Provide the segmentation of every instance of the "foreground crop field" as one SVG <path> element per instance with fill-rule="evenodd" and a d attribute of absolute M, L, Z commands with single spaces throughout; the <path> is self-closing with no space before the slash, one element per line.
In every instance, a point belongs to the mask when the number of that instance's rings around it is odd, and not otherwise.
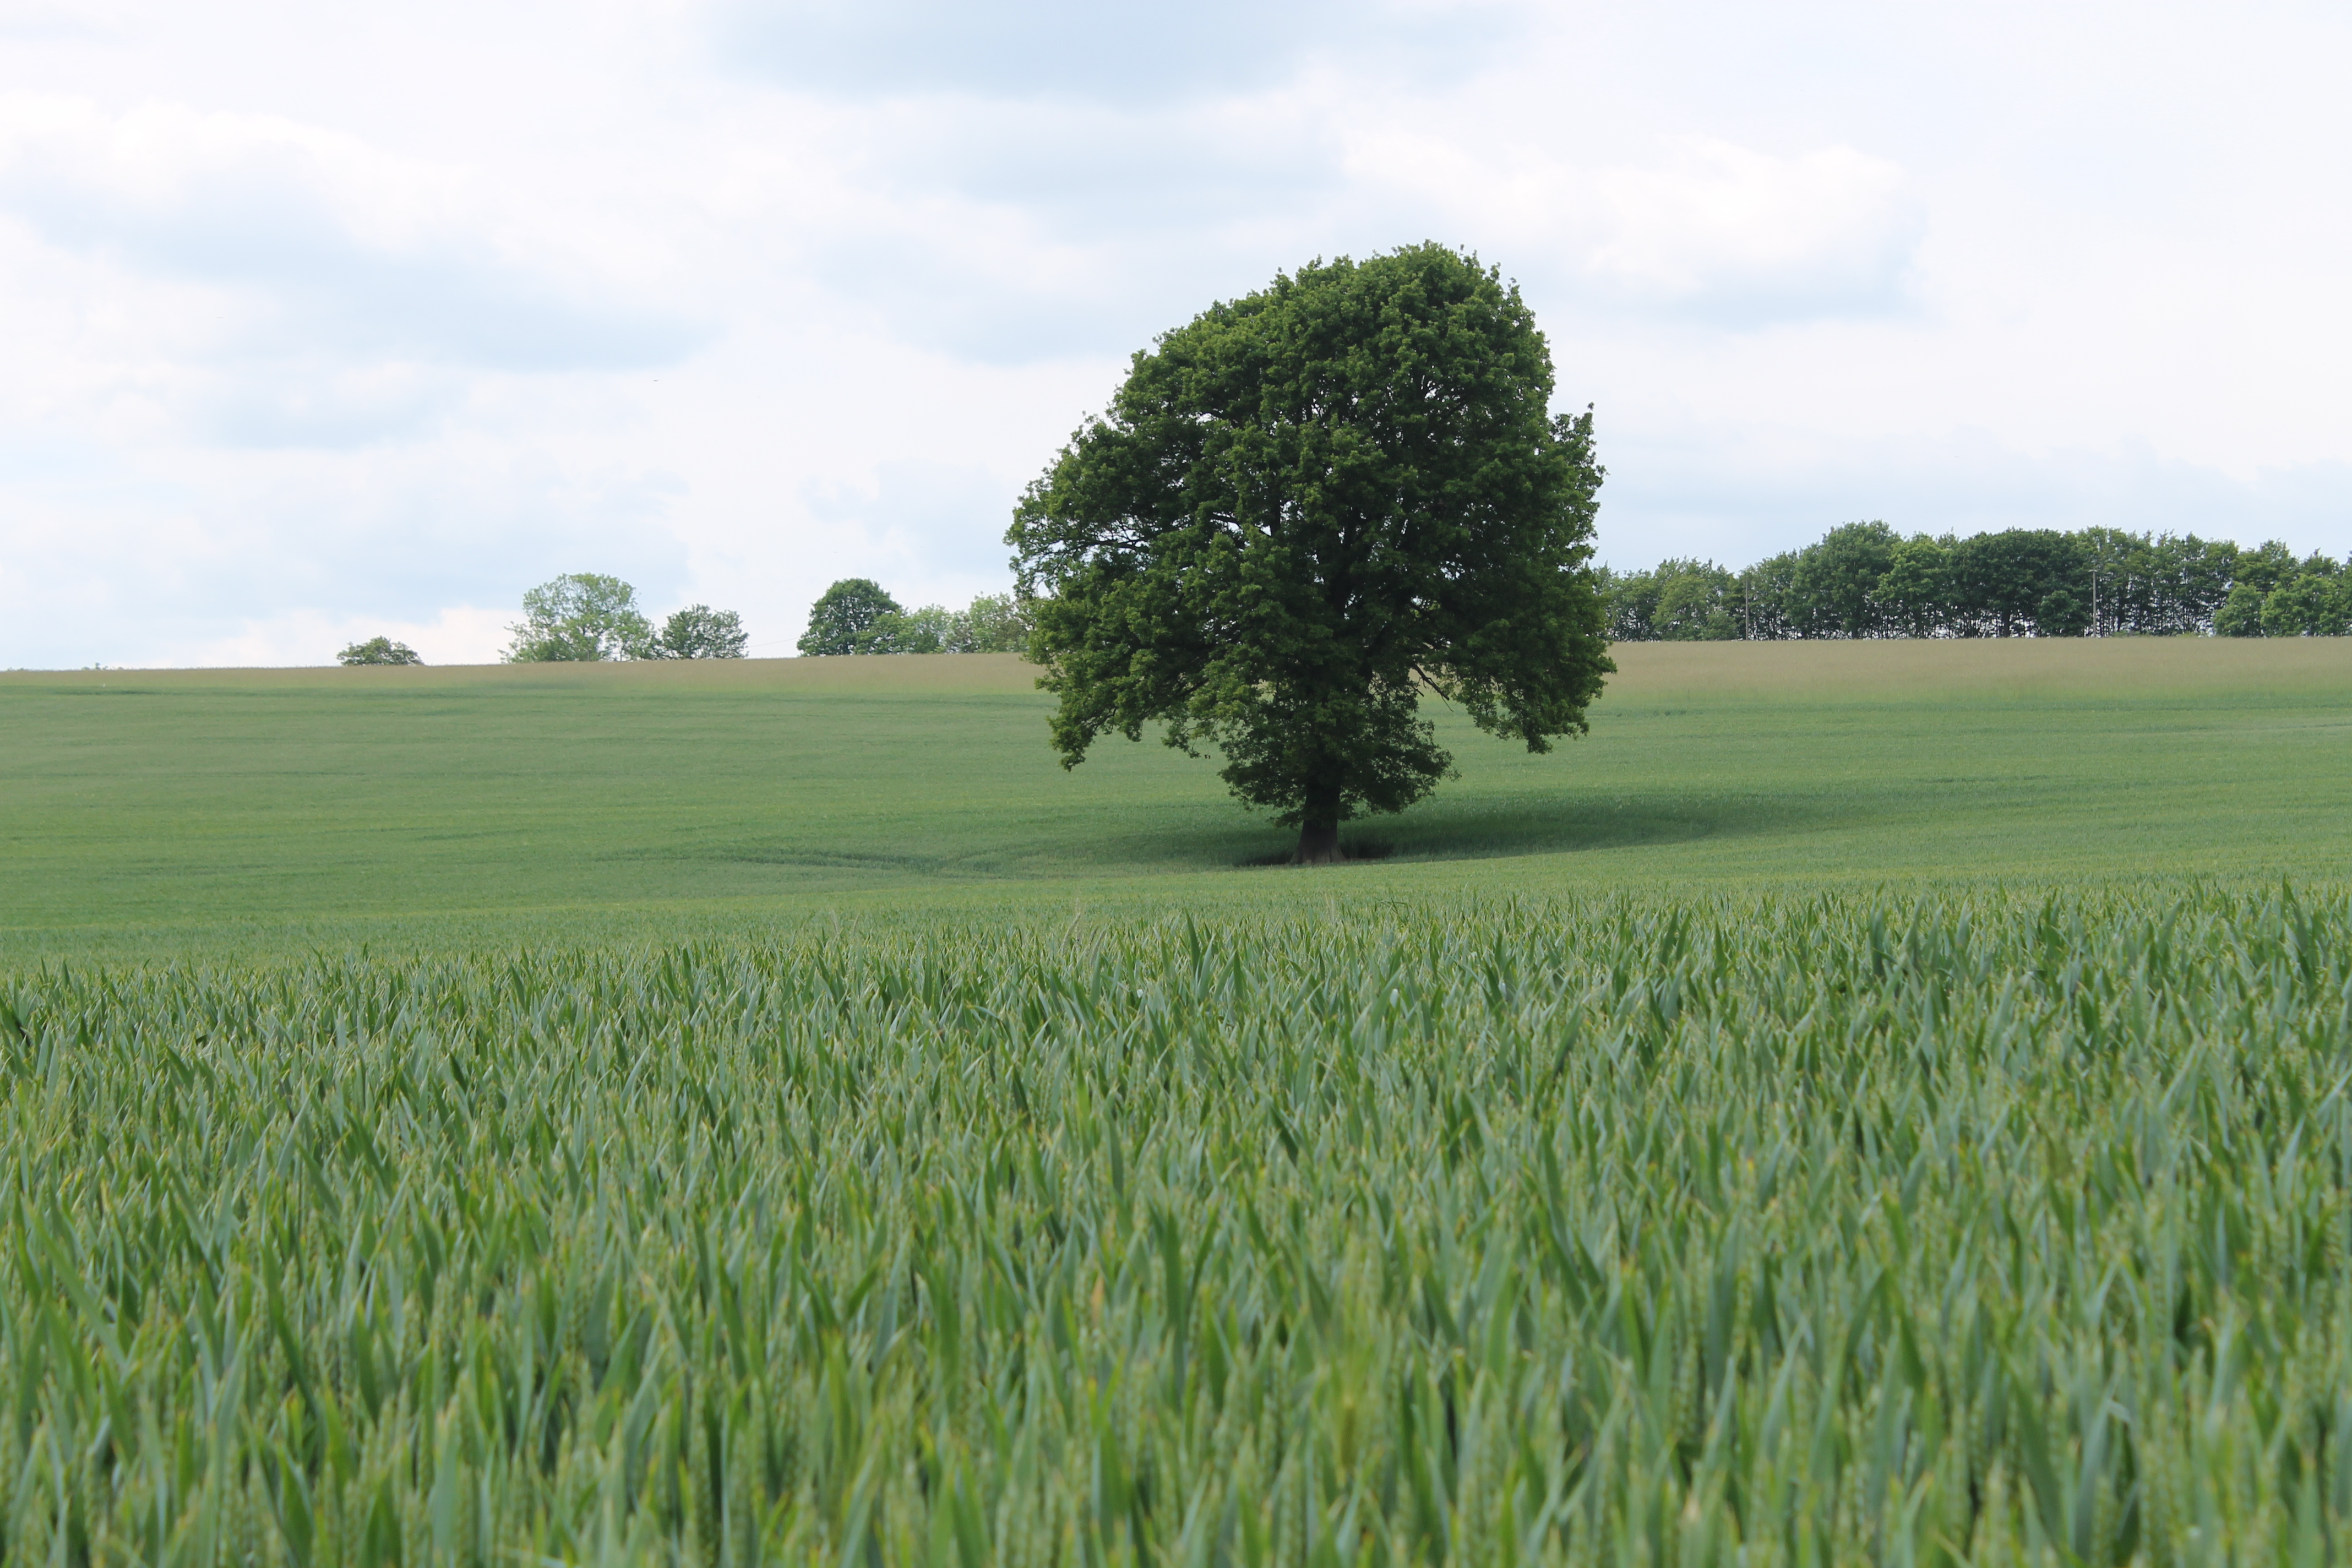
<path fill-rule="evenodd" d="M 499 940 L 667 937 L 793 924 L 816 914 L 972 909 L 1252 910 L 1319 901 L 1827 879 L 2082 879 L 2126 873 L 2338 874 L 2352 862 L 2352 639 L 1630 645 L 1585 737 L 1537 758 L 1443 718 L 1463 776 L 1403 817 L 1367 825 L 1394 858 L 1307 881 L 1251 866 L 1291 839 L 1229 800 L 1211 763 L 1114 741 L 1069 774 L 1053 764 L 1033 669 L 1006 656 L 468 668 L 0 675 L 0 967 L 12 957 L 469 945 Z"/>
<path fill-rule="evenodd" d="M 446 956 L 26 969 L 0 984 L 8 1257 L 0 1275 L 0 1540 L 10 1562 L 895 1563 L 2313 1563 L 2340 1560 L 2352 1515 L 2352 906 L 2343 895 L 2148 887 L 2136 892 L 1584 896 L 1201 921 L 813 927 L 792 938 Z"/>

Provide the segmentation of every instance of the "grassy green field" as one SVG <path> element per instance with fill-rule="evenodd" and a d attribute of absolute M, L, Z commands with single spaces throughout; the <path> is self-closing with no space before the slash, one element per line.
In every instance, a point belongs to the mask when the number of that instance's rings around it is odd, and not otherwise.
<path fill-rule="evenodd" d="M 1801 879 L 2103 878 L 2118 874 L 2341 872 L 2352 849 L 2352 642 L 2182 640 L 1627 646 L 1588 736 L 1538 758 L 1448 722 L 1463 776 L 1413 813 L 1365 826 L 1393 858 L 1302 879 L 1247 864 L 1282 851 L 1288 838 L 1230 800 L 1208 763 L 1114 741 L 1069 774 L 1052 763 L 1031 670 L 1008 656 L 754 661 L 734 664 L 0 675 L 0 942 L 14 955 L 366 941 L 477 942 L 508 933 L 711 931 L 830 911 L 1022 908 L 1080 899 L 1138 909 L 1364 897 Z"/>
<path fill-rule="evenodd" d="M 2050 895 L 1621 895 L 1127 925 L 953 926 L 477 955 L 60 969 L 1 982 L 0 1550 L 10 1563 L 1076 1564 L 2312 1564 L 2342 1561 L 2352 1501 L 2352 908 L 2342 896 L 2079 890 Z"/>
<path fill-rule="evenodd" d="M 0 1563 L 232 1564 L 1115 1565 L 2308 1566 L 2352 1555 L 2352 645 L 2181 642 L 1629 647 L 1589 738 L 1537 759 L 1454 730 L 1463 777 L 1378 835 L 1387 858 L 1315 871 L 1265 865 L 1285 838 L 1228 801 L 1209 763 L 1121 744 L 1062 774 L 1021 666 L 973 658 L 509 669 L 13 674 L 0 687 Z"/>

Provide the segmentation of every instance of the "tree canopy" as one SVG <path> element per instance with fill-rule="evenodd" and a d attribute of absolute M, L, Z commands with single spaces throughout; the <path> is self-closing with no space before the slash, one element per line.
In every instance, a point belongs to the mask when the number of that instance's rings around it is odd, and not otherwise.
<path fill-rule="evenodd" d="M 836 582 L 812 607 L 808 631 L 799 642 L 800 652 L 811 656 L 1019 652 L 1026 649 L 1031 624 L 1029 602 L 1014 595 L 981 595 L 961 611 L 933 604 L 908 611 L 870 579 L 848 579 Z"/>
<path fill-rule="evenodd" d="M 698 603 L 672 613 L 651 641 L 646 657 L 678 659 L 743 658 L 749 638 L 736 612 L 718 611 Z"/>
<path fill-rule="evenodd" d="M 2276 541 L 2246 549 L 2228 542 L 2093 528 L 2073 532 L 2015 529 L 1973 535 L 1900 538 L 1884 522 L 1842 524 L 1812 544 L 1736 572 L 1709 561 L 1670 559 L 1647 571 L 1601 573 L 1612 640 L 2218 634 L 2231 636 L 2341 635 L 2352 626 L 2352 573 L 2322 553 L 2301 561 Z"/>
<path fill-rule="evenodd" d="M 2315 556 L 2306 568 L 2266 595 L 2258 621 L 2261 634 L 2274 637 L 2310 636 L 2341 637 L 2352 632 L 2352 574 L 2322 556 Z"/>
<path fill-rule="evenodd" d="M 614 576 L 584 573 L 563 574 L 524 594 L 524 621 L 509 627 L 515 639 L 504 655 L 509 662 L 602 661 L 646 657 L 651 651 L 654 631 L 636 605 L 634 587 Z"/>
<path fill-rule="evenodd" d="M 502 656 L 509 662 L 590 662 L 632 659 L 742 658 L 749 640 L 738 614 L 696 604 L 672 613 L 657 631 L 637 606 L 635 587 L 615 576 L 584 573 L 561 575 L 524 595 L 524 621 L 509 627 L 515 639 Z"/>
<path fill-rule="evenodd" d="M 1301 861 L 1337 858 L 1339 825 L 1362 813 L 1396 811 L 1428 795 L 1452 768 L 1418 702 L 1424 693 L 1457 701 L 1481 728 L 1545 752 L 1556 737 L 1580 732 L 1611 665 L 1589 556 L 1598 484 L 1590 416 L 1554 416 L 1549 349 L 1517 290 L 1470 257 L 1428 243 L 1363 261 L 1318 262 L 1244 298 L 1215 305 L 1139 353 L 1106 414 L 1087 423 L 1023 499 L 1009 533 L 1024 592 L 1037 596 L 1031 655 L 1047 668 L 1039 684 L 1060 696 L 1051 740 L 1069 767 L 1108 731 L 1139 741 L 1145 723 L 1163 723 L 1169 745 L 1221 750 L 1234 793 L 1300 829 Z"/>
<path fill-rule="evenodd" d="M 423 663 L 420 656 L 406 645 L 383 635 L 371 639 L 352 643 L 337 655 L 339 664 L 348 667 L 380 665 L 384 666 L 417 666 Z"/>
<path fill-rule="evenodd" d="M 811 607 L 807 628 L 795 645 L 801 655 L 817 657 L 849 655 L 861 652 L 860 642 L 883 617 L 899 615 L 902 607 L 876 582 L 863 577 L 835 581 Z"/>
<path fill-rule="evenodd" d="M 954 610 L 936 605 L 885 615 L 858 637 L 855 652 L 866 654 L 908 653 L 912 654 L 1019 652 L 1025 650 L 1031 627 L 1030 603 L 1012 595 L 977 595 L 965 610 Z"/>

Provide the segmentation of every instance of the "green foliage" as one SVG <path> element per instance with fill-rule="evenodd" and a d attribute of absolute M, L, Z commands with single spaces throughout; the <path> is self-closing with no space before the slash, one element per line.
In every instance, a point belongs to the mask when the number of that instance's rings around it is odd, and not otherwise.
<path fill-rule="evenodd" d="M 933 605 L 906 611 L 869 580 L 856 579 L 835 584 L 813 611 L 810 630 L 801 642 L 801 652 L 863 655 L 1025 652 L 1033 624 L 1034 602 L 1021 595 L 978 595 L 965 610 Z"/>
<path fill-rule="evenodd" d="M 1803 552 L 1796 563 L 1786 595 L 1784 614 L 1801 637 L 1862 637 L 1881 634 L 1886 619 L 1879 585 L 1895 565 L 1899 541 L 1894 531 L 1882 521 L 1850 523 L 1832 529 L 1819 543 Z"/>
<path fill-rule="evenodd" d="M 861 654 L 937 654 L 949 651 L 948 642 L 954 631 L 954 613 L 938 605 L 927 605 L 909 611 L 886 613 L 856 638 L 853 651 Z"/>
<path fill-rule="evenodd" d="M 2032 530 L 1901 540 L 1882 522 L 1841 525 L 1815 544 L 1772 558 L 1734 575 L 1711 563 L 1667 561 L 1654 572 L 1604 573 L 1612 639 L 1632 641 L 1722 636 L 1761 639 L 2118 635 L 2263 635 L 2267 624 L 2297 628 L 2270 635 L 2342 635 L 2352 616 L 2334 613 L 2328 589 L 2294 586 L 2312 575 L 2330 580 L 2340 568 L 2323 555 L 2300 564 L 2275 541 L 2247 551 L 2224 542 L 2092 528 L 2074 534 Z M 1695 612 L 1671 616 L 1661 610 L 1667 585 L 1686 580 Z M 2264 620 L 2264 607 L 2275 593 L 2291 590 L 2277 614 Z"/>
<path fill-rule="evenodd" d="M 670 615 L 657 632 L 637 607 L 634 587 L 618 578 L 593 574 L 564 575 L 525 594 L 525 622 L 510 628 L 516 638 L 503 658 L 514 663 L 597 662 L 628 659 L 743 658 L 748 637 L 735 611 L 715 611 L 706 605 L 691 605 Z"/>
<path fill-rule="evenodd" d="M 2040 631 L 2039 618 L 2042 605 L 2088 574 L 2079 542 L 2067 534 L 2049 530 L 2011 530 L 1962 538 L 1947 545 L 1946 592 L 1949 613 L 1976 635 L 2013 636 Z M 2071 596 L 2055 605 L 2070 626 L 2053 631 L 2067 636 L 2073 620 L 2083 615 L 2081 601 Z"/>
<path fill-rule="evenodd" d="M 666 658 L 743 658 L 749 637 L 736 611 L 713 611 L 708 605 L 697 604 L 672 613 L 654 637 L 645 657 Z"/>
<path fill-rule="evenodd" d="M 2043 596 L 2034 611 L 2035 635 L 2045 637 L 2079 637 L 2086 634 L 2091 621 L 2091 607 L 2066 586 L 2058 586 Z"/>
<path fill-rule="evenodd" d="M 1740 573 L 1738 584 L 1741 600 L 1743 637 L 1757 639 L 1782 639 L 1799 636 L 1787 613 L 1801 553 L 1789 551 Z"/>
<path fill-rule="evenodd" d="M 1669 559 L 1652 571 L 1619 574 L 1604 572 L 1595 574 L 1604 604 L 1608 634 L 1612 640 L 1728 640 L 1740 637 L 1738 585 L 1732 573 L 1710 561 Z"/>
<path fill-rule="evenodd" d="M 1257 293 L 1215 306 L 1137 355 L 1106 416 L 1087 424 L 1024 497 L 1009 534 L 1025 588 L 1045 588 L 1032 646 L 1060 703 L 1051 732 L 1065 766 L 1075 766 L 1099 735 L 1163 723 L 1170 746 L 1220 749 L 1233 792 L 1300 826 L 1303 858 L 1330 852 L 1339 823 L 1363 812 L 1395 812 L 1429 795 L 1452 764 L 1418 705 L 1423 692 L 1455 701 L 1483 728 L 1544 752 L 1555 736 L 1580 733 L 1607 671 L 1599 596 L 1587 564 L 1598 483 L 1590 417 L 1552 417 L 1549 350 L 1517 291 L 1474 259 L 1432 243 L 1369 259 L 1307 266 Z"/>
<path fill-rule="evenodd" d="M 2262 617 L 2266 597 L 2265 592 L 2252 582 L 2241 582 L 2234 584 L 2215 617 L 2215 633 L 2221 636 L 2240 637 L 2263 636 Z"/>
<path fill-rule="evenodd" d="M 979 653 L 1026 653 L 1035 625 L 1035 601 L 1016 594 L 976 596 L 961 618 L 950 651 Z"/>
<path fill-rule="evenodd" d="M 2232 584 L 2252 588 L 2259 598 L 2265 595 L 2299 574 L 2305 568 L 2284 544 L 2274 541 L 2238 552 L 2232 569 Z M 2334 564 L 2324 556 L 2315 555 L 2310 564 L 2313 569 L 2332 568 Z"/>
<path fill-rule="evenodd" d="M 515 639 L 502 657 L 512 663 L 594 662 L 653 657 L 654 630 L 636 606 L 635 588 L 616 577 L 595 574 L 567 574 L 525 593 L 523 622 L 509 627 Z"/>
<path fill-rule="evenodd" d="M 1876 590 L 1881 627 L 1892 635 L 1917 637 L 1932 635 L 1947 622 L 1950 552 L 1941 542 L 1921 535 L 1896 544 Z"/>
<path fill-rule="evenodd" d="M 383 636 L 349 645 L 338 654 L 338 664 L 347 667 L 379 665 L 393 666 L 419 666 L 424 663 L 419 655 L 408 646 Z"/>
<path fill-rule="evenodd" d="M 1930 898 L 1615 896 L 1235 921 L 814 929 L 775 941 L 39 972 L 0 981 L 0 1195 L 11 1255 L 0 1286 L 0 1549 L 22 1563 L 1074 1564 L 2325 1563 L 2352 1521 L 2352 1277 L 2351 907 L 2341 891 Z"/>
<path fill-rule="evenodd" d="M 935 605 L 880 617 L 870 630 L 859 637 L 856 652 L 877 654 L 928 654 L 1018 651 L 1017 641 L 1007 646 L 992 635 L 993 625 L 975 618 L 978 606 L 996 602 L 985 596 L 975 601 L 975 609 L 960 611 Z"/>
<path fill-rule="evenodd" d="M 879 584 L 869 579 L 856 578 L 835 581 L 812 606 L 806 629 L 796 644 L 799 654 L 811 657 L 836 657 L 872 650 L 860 645 L 885 617 L 901 615 L 901 607 Z"/>
<path fill-rule="evenodd" d="M 2261 625 L 2264 635 L 2274 637 L 2316 636 L 2339 637 L 2352 633 L 2352 576 L 2323 556 L 2315 556 L 2294 576 L 2284 581 L 2265 598 L 2261 614 Z"/>

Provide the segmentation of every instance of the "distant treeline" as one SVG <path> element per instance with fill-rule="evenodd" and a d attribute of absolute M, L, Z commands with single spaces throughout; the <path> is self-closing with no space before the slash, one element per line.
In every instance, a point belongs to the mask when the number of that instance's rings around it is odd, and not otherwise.
<path fill-rule="evenodd" d="M 979 595 L 962 611 L 934 605 L 906 610 L 873 579 L 856 578 L 835 581 L 812 606 L 807 627 L 796 646 L 807 657 L 868 655 L 1018 652 L 1026 647 L 1031 628 L 1031 602 L 1017 595 Z"/>
<path fill-rule="evenodd" d="M 1737 572 L 1706 560 L 1668 560 L 1650 572 L 1601 572 L 1612 639 L 1619 641 L 2133 635 L 2340 636 L 2352 632 L 2352 570 L 2322 553 L 2300 559 L 2276 541 L 2253 549 L 2188 536 L 2137 534 L 2119 530 L 2013 530 L 1969 537 L 1901 536 L 1882 521 L 1839 526 L 1816 543 Z"/>

